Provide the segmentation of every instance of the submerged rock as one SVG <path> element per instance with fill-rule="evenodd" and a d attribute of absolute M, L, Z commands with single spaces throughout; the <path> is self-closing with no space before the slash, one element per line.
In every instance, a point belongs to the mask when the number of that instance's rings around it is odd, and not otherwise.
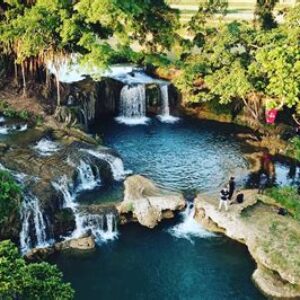
<path fill-rule="evenodd" d="M 253 275 L 253 279 L 262 292 L 273 298 L 288 299 L 300 299 L 300 258 L 299 253 L 300 231 L 300 223 L 288 215 L 282 217 L 278 213 L 278 207 L 274 200 L 265 196 L 257 195 L 256 190 L 249 190 L 243 192 L 245 196 L 245 202 L 241 204 L 237 204 L 231 205 L 228 212 L 223 211 L 219 212 L 218 207 L 217 195 L 213 197 L 199 195 L 195 201 L 196 209 L 195 219 L 201 223 L 208 230 L 222 233 L 231 238 L 247 245 L 250 253 L 257 263 L 257 269 Z"/>
<path fill-rule="evenodd" d="M 149 228 L 153 228 L 164 218 L 171 218 L 171 212 L 183 210 L 185 206 L 185 201 L 182 194 L 168 191 L 157 186 L 151 180 L 139 175 L 134 175 L 126 179 L 124 184 L 125 186 L 124 199 L 117 208 L 121 217 L 121 222 L 125 223 L 124 217 L 132 216 L 132 220 L 137 220 L 140 224 Z"/>

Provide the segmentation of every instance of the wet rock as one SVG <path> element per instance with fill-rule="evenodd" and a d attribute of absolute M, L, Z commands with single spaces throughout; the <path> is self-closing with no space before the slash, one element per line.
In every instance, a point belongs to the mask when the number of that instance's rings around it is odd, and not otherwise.
<path fill-rule="evenodd" d="M 30 262 L 44 261 L 50 256 L 52 255 L 57 251 L 53 248 L 55 247 L 50 247 L 46 248 L 35 248 L 31 250 L 25 255 L 25 259 Z"/>
<path fill-rule="evenodd" d="M 86 250 L 90 250 L 94 249 L 96 245 L 95 242 L 94 238 L 91 236 L 86 236 L 84 237 L 78 238 L 65 241 L 55 244 L 55 249 L 58 251 L 67 250 L 67 249 Z"/>
<path fill-rule="evenodd" d="M 127 178 L 124 184 L 125 185 L 124 200 L 117 207 L 122 221 L 122 215 L 132 214 L 132 220 L 136 219 L 142 225 L 153 229 L 164 217 L 170 217 L 170 212 L 183 210 L 185 206 L 185 201 L 182 194 L 171 192 L 158 187 L 150 180 L 139 175 L 135 175 Z"/>
<path fill-rule="evenodd" d="M 76 228 L 75 217 L 71 208 L 65 208 L 60 210 L 59 210 L 54 213 L 53 233 L 56 238 L 67 234 L 71 234 L 75 229 Z"/>

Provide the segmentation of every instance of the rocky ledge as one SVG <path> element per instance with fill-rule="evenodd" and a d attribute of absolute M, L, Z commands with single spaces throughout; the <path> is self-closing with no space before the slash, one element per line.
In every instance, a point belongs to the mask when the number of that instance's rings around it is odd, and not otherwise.
<path fill-rule="evenodd" d="M 253 190 L 246 190 L 244 193 L 246 201 L 242 204 L 232 204 L 228 212 L 218 211 L 218 199 L 217 195 L 205 196 L 200 195 L 196 198 L 195 203 L 196 208 L 195 219 L 210 231 L 222 233 L 231 238 L 245 244 L 248 248 L 251 255 L 257 263 L 257 268 L 252 277 L 259 289 L 268 297 L 280 299 L 300 299 L 300 258 L 299 254 L 300 234 L 300 223 L 291 216 L 287 215 L 283 216 L 278 214 L 278 206 L 272 199 L 266 196 L 259 195 Z"/>
<path fill-rule="evenodd" d="M 172 192 L 159 187 L 149 179 L 139 175 L 134 175 L 126 179 L 124 183 L 125 187 L 124 195 L 124 199 L 117 207 L 120 216 L 120 220 L 123 224 L 129 221 L 138 221 L 140 224 L 149 228 L 154 228 L 162 219 L 171 218 L 174 216 L 174 212 L 177 211 L 183 210 L 185 206 L 185 201 L 183 195 L 178 193 Z"/>

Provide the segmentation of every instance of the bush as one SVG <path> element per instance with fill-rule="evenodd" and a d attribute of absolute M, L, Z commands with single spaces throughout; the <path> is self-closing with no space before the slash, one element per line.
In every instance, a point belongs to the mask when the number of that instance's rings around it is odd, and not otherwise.
<path fill-rule="evenodd" d="M 300 196 L 297 192 L 297 189 L 294 187 L 274 187 L 266 190 L 266 195 L 270 196 L 272 198 L 286 209 L 292 214 L 294 218 L 300 221 Z"/>
<path fill-rule="evenodd" d="M 20 255 L 16 246 L 12 242 L 7 240 L 0 243 L 0 299 L 33 299 L 64 300 L 73 299 L 75 293 L 69 283 L 64 283 L 62 280 L 62 274 L 57 267 L 44 262 L 40 263 L 27 264 L 23 258 Z"/>
<path fill-rule="evenodd" d="M 19 213 L 20 202 L 21 198 L 21 190 L 20 188 L 14 180 L 13 178 L 8 172 L 0 170 L 0 227 L 4 224 L 9 220 L 11 216 L 17 213 Z"/>

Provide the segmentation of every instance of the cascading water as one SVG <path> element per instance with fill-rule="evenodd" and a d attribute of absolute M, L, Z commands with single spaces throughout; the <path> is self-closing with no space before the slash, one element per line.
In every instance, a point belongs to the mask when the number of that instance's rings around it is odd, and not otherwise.
<path fill-rule="evenodd" d="M 63 205 L 64 208 L 71 208 L 74 212 L 77 205 L 74 201 L 75 197 L 74 189 L 73 184 L 69 182 L 68 178 L 64 175 L 56 182 L 52 182 L 53 187 L 59 192 L 62 194 L 64 202 Z"/>
<path fill-rule="evenodd" d="M 126 85 L 122 88 L 120 96 L 120 115 L 115 119 L 120 123 L 131 125 L 145 124 L 149 120 L 146 116 L 146 88 L 144 84 L 137 84 L 135 85 Z"/>
<path fill-rule="evenodd" d="M 205 230 L 194 218 L 195 212 L 195 208 L 193 203 L 188 203 L 186 209 L 182 213 L 181 212 L 182 222 L 169 229 L 168 232 L 173 236 L 177 238 L 184 238 L 190 240 L 192 243 L 192 238 L 195 237 L 205 238 L 210 237 L 214 237 L 215 235 Z"/>
<path fill-rule="evenodd" d="M 177 117 L 175 117 L 170 114 L 169 94 L 168 91 L 168 84 L 161 84 L 160 86 L 162 105 L 162 113 L 158 117 L 161 122 L 168 123 L 174 123 L 178 121 L 180 119 Z"/>
<path fill-rule="evenodd" d="M 76 189 L 77 192 L 88 190 L 93 190 L 95 187 L 100 186 L 101 182 L 100 175 L 97 167 L 95 170 L 96 174 L 94 174 L 93 170 L 90 164 L 89 164 L 82 160 L 80 160 L 80 164 L 77 168 L 78 172 L 78 178 L 79 184 L 77 188 Z"/>
<path fill-rule="evenodd" d="M 38 142 L 36 144 L 33 148 L 35 150 L 42 156 L 50 156 L 56 152 L 60 150 L 60 146 L 58 143 L 51 140 L 47 138 L 43 138 Z"/>
<path fill-rule="evenodd" d="M 123 180 L 126 173 L 125 173 L 123 161 L 118 157 L 111 155 L 113 154 L 99 152 L 92 150 L 82 150 L 98 158 L 107 162 L 110 166 L 114 180 L 119 181 Z"/>
<path fill-rule="evenodd" d="M 0 134 L 7 135 L 5 134 L 9 134 L 15 132 L 23 132 L 27 130 L 28 129 L 28 125 L 26 124 L 22 124 L 24 125 L 14 125 L 10 126 L 6 125 L 0 126 Z"/>
<path fill-rule="evenodd" d="M 80 163 L 77 169 L 78 173 L 77 186 L 75 187 L 66 176 L 61 177 L 57 182 L 53 182 L 53 187 L 63 195 L 64 201 L 64 207 L 72 209 L 75 219 L 76 228 L 70 238 L 76 238 L 80 237 L 89 231 L 91 231 L 98 243 L 105 241 L 114 239 L 118 235 L 116 218 L 112 213 L 100 215 L 94 215 L 80 211 L 78 204 L 76 202 L 76 197 L 79 192 L 93 189 L 101 184 L 101 181 L 99 172 L 94 173 L 90 164 L 80 159 Z M 117 162 L 113 162 L 111 158 L 111 162 L 115 169 L 115 174 L 112 167 L 112 172 L 116 177 L 120 176 L 119 170 L 124 170 L 122 160 L 118 158 Z M 96 156 L 100 153 L 89 150 L 81 150 L 83 151 L 87 151 L 92 155 Z M 109 157 L 114 158 L 112 155 L 107 154 L 103 157 Z M 73 162 L 69 161 L 72 165 Z"/>
<path fill-rule="evenodd" d="M 22 253 L 26 253 L 33 247 L 37 248 L 46 247 L 49 245 L 49 241 L 47 239 L 47 228 L 45 220 L 42 212 L 40 207 L 38 198 L 33 195 L 29 194 L 24 194 L 20 214 L 21 214 L 22 228 L 20 234 L 20 244 Z M 32 229 L 34 232 L 34 239 L 32 233 Z"/>
<path fill-rule="evenodd" d="M 40 248 L 49 246 L 51 242 L 51 235 L 47 234 L 48 230 L 47 227 L 47 223 L 45 219 L 42 211 L 40 207 L 38 198 L 32 194 L 24 190 L 27 180 L 32 181 L 38 180 L 38 178 L 29 176 L 23 173 L 17 173 L 10 170 L 6 168 L 0 163 L 0 169 L 8 172 L 12 174 L 16 181 L 23 187 L 22 198 L 22 202 L 20 210 L 21 223 L 20 242 L 21 252 L 24 253 L 28 252 L 31 248 Z"/>
<path fill-rule="evenodd" d="M 79 226 L 76 231 L 75 236 L 79 236 L 89 231 L 92 233 L 95 238 L 97 243 L 100 244 L 107 241 L 115 239 L 118 235 L 117 224 L 116 216 L 112 213 L 102 214 L 98 214 L 100 215 L 82 213 L 79 217 Z"/>

